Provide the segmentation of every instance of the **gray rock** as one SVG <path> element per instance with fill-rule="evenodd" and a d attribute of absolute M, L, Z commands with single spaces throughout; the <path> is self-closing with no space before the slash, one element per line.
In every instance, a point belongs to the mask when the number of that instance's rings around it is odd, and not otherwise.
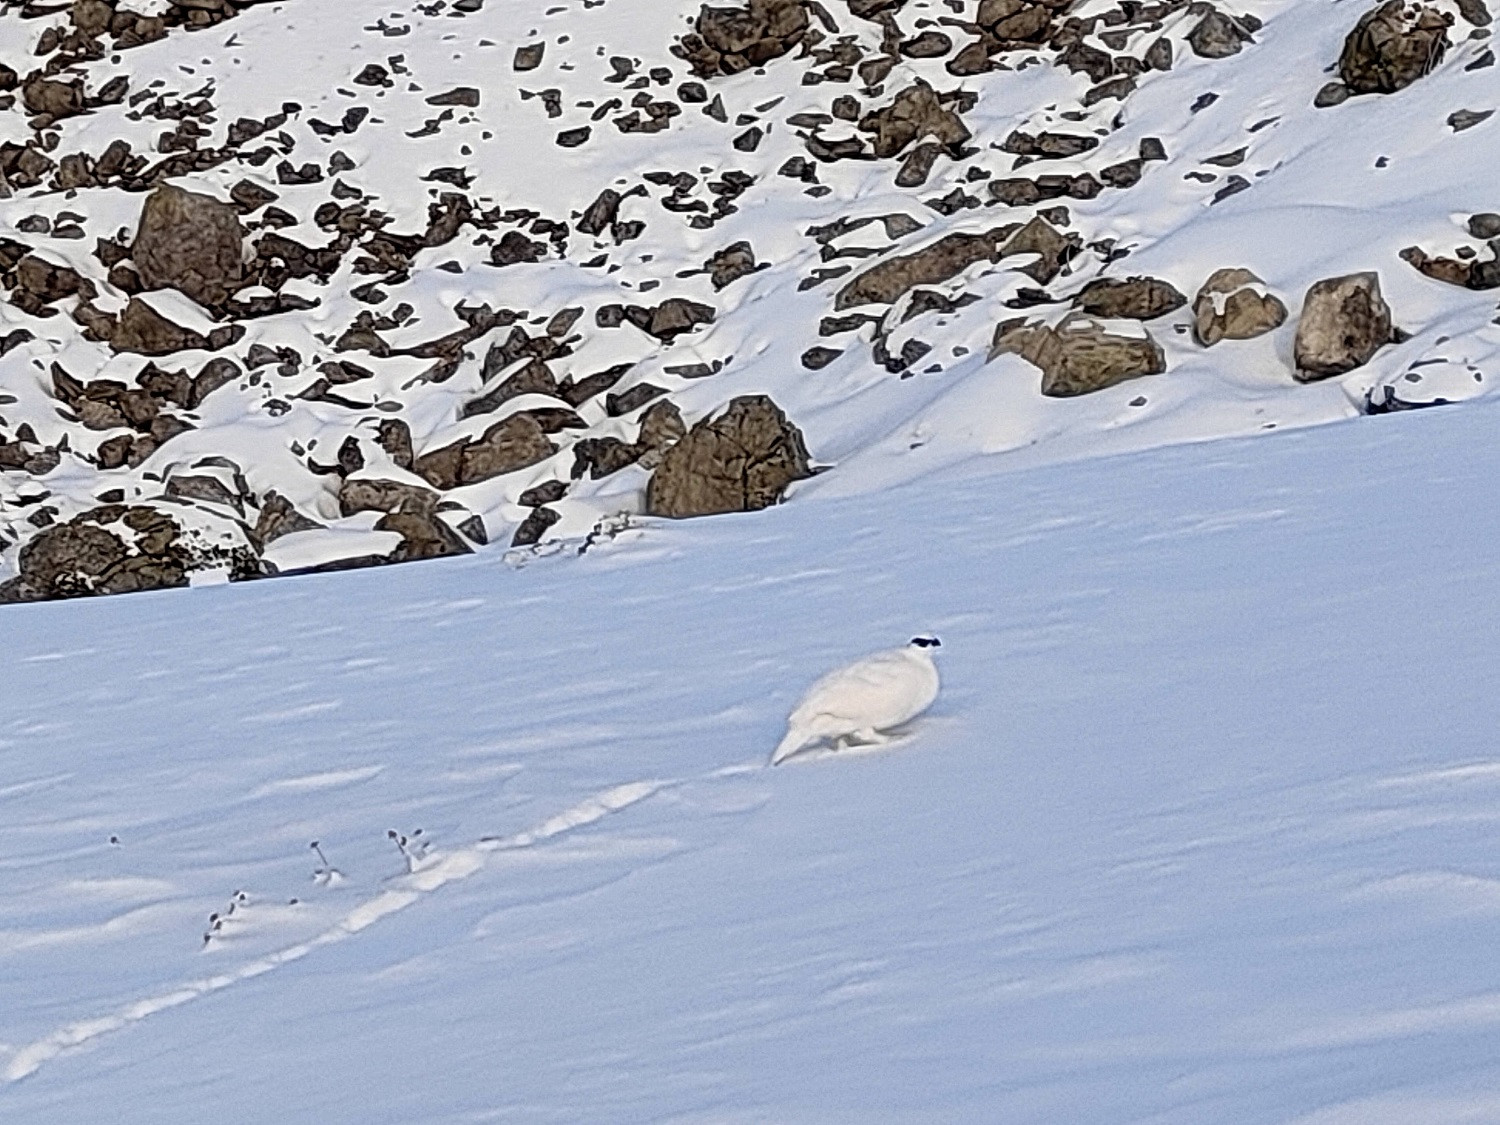
<path fill-rule="evenodd" d="M 1288 312 L 1284 304 L 1273 295 L 1260 293 L 1261 279 L 1245 269 L 1221 269 L 1210 276 L 1194 298 L 1194 336 L 1201 345 L 1211 347 L 1225 339 L 1236 340 L 1250 339 L 1274 330 L 1286 322 Z"/>
<path fill-rule="evenodd" d="M 999 246 L 1018 229 L 1012 225 L 977 234 L 954 233 L 910 254 L 888 258 L 849 281 L 835 297 L 835 308 L 841 310 L 865 304 L 892 303 L 909 290 L 919 286 L 936 284 L 948 280 L 978 261 L 997 261 L 1001 255 Z"/>
<path fill-rule="evenodd" d="M 1492 213 L 1479 213 L 1471 216 L 1467 225 L 1469 234 L 1473 237 L 1478 239 L 1487 240 L 1500 237 L 1500 214 Z"/>
<path fill-rule="evenodd" d="M 1404 0 L 1386 0 L 1362 16 L 1346 40 L 1339 62 L 1340 76 L 1348 88 L 1355 94 L 1394 93 L 1429 73 L 1441 63 L 1450 44 L 1447 34 L 1453 18 L 1425 4 L 1408 5 Z"/>
<path fill-rule="evenodd" d="M 1196 55 L 1203 58 L 1222 59 L 1239 53 L 1244 43 L 1251 41 L 1251 35 L 1238 21 L 1218 10 L 1214 10 L 1207 13 L 1189 33 L 1186 39 Z"/>
<path fill-rule="evenodd" d="M 859 123 L 859 130 L 874 135 L 874 153 L 879 158 L 895 157 L 913 143 L 930 136 L 949 151 L 956 153 L 971 137 L 971 132 L 956 113 L 946 108 L 932 87 L 919 80 L 896 95 L 891 105 L 866 115 Z"/>
<path fill-rule="evenodd" d="M 151 193 L 143 207 L 131 253 L 142 280 L 151 288 L 174 288 L 206 307 L 222 303 L 240 285 L 243 270 L 242 253 L 244 234 L 236 208 L 205 195 L 190 192 L 165 184 Z"/>
<path fill-rule="evenodd" d="M 1186 297 L 1167 282 L 1154 278 L 1137 276 L 1126 279 L 1099 279 L 1090 283 L 1079 293 L 1074 302 L 1076 308 L 1083 313 L 1108 319 L 1122 318 L 1146 321 L 1158 318 L 1182 307 L 1187 303 Z"/>
<path fill-rule="evenodd" d="M 813 475 L 802 433 L 768 397 L 758 395 L 735 398 L 721 417 L 701 421 L 664 454 L 648 485 L 646 508 L 649 514 L 677 518 L 762 509 L 777 503 L 790 483 Z"/>
<path fill-rule="evenodd" d="M 1320 281 L 1311 287 L 1305 299 L 1295 341 L 1296 378 L 1302 382 L 1311 382 L 1347 373 L 1366 364 L 1379 349 L 1392 341 L 1394 333 L 1391 310 L 1381 295 L 1378 273 L 1367 272 Z"/>
<path fill-rule="evenodd" d="M 463 450 L 458 476 L 458 484 L 464 485 L 476 483 L 538 463 L 553 455 L 556 449 L 537 420 L 526 414 L 518 414 L 505 419 L 488 428 L 478 440 L 468 443 Z"/>
<path fill-rule="evenodd" d="M 1002 354 L 1015 354 L 1042 370 L 1041 392 L 1048 397 L 1074 397 L 1094 392 L 1142 376 L 1160 374 L 1167 370 L 1163 349 L 1150 337 L 1121 336 L 1111 333 L 1086 318 L 1071 317 L 1055 328 L 1009 321 L 998 326 L 990 353 L 990 359 Z"/>
<path fill-rule="evenodd" d="M 144 505 L 111 504 L 87 511 L 67 522 L 46 528 L 22 547 L 18 557 L 19 576 L 0 587 L 0 603 L 120 593 L 186 586 L 189 572 L 205 564 L 227 564 L 236 580 L 261 574 L 260 561 L 247 543 L 231 548 L 192 548 L 181 536 L 180 529 L 169 514 Z"/>

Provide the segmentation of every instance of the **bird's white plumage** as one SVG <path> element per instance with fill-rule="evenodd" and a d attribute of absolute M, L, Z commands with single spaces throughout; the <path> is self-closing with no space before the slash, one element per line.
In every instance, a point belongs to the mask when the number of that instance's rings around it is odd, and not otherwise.
<path fill-rule="evenodd" d="M 929 645 L 936 643 L 924 641 L 906 647 L 876 653 L 818 679 L 789 718 L 787 733 L 770 760 L 774 766 L 813 742 L 854 737 L 864 741 L 880 741 L 879 734 L 904 723 L 924 712 L 936 698 L 941 684 Z"/>

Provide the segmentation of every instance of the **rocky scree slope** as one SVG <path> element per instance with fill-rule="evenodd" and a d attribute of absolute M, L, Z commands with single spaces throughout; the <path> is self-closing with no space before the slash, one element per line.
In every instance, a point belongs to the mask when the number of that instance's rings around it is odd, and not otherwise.
<path fill-rule="evenodd" d="M 1346 0 L 762 0 L 722 7 L 663 0 L 442 0 L 406 5 L 351 0 L 6 0 L 0 22 L 0 601 L 26 601 L 454 555 L 494 543 L 527 552 L 582 548 L 641 514 L 682 517 L 765 508 L 793 490 L 865 490 L 982 452 L 1060 458 L 1437 405 L 1488 393 L 1499 373 L 1500 227 L 1491 14 L 1483 0 L 1365 6 Z"/>

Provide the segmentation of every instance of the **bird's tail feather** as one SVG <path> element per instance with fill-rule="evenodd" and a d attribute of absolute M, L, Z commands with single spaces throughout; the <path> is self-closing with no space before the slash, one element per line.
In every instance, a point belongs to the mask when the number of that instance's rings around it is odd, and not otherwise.
<path fill-rule="evenodd" d="M 791 727 L 776 748 L 770 760 L 770 764 L 774 766 L 792 755 L 804 746 L 807 740 L 807 735 L 796 727 Z"/>

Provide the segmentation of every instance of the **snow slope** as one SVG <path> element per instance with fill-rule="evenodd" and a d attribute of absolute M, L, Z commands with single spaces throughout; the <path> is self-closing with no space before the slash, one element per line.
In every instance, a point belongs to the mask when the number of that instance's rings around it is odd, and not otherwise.
<path fill-rule="evenodd" d="M 19 1122 L 481 1121 L 1407 1123 L 1500 1121 L 1500 974 L 1492 955 L 1500 882 L 1495 852 L 1497 572 L 1492 403 L 998 474 L 984 461 L 865 497 L 816 496 L 753 516 L 637 527 L 585 554 L 507 565 L 496 554 L 351 574 L 9 609 L 0 765 L 0 1117 Z M 945 693 L 898 748 L 764 767 L 792 702 L 826 668 L 921 630 L 941 635 Z M 410 870 L 387 830 L 432 843 Z M 246 896 L 205 948 L 205 919 Z M 313 839 L 342 876 L 317 880 Z"/>

